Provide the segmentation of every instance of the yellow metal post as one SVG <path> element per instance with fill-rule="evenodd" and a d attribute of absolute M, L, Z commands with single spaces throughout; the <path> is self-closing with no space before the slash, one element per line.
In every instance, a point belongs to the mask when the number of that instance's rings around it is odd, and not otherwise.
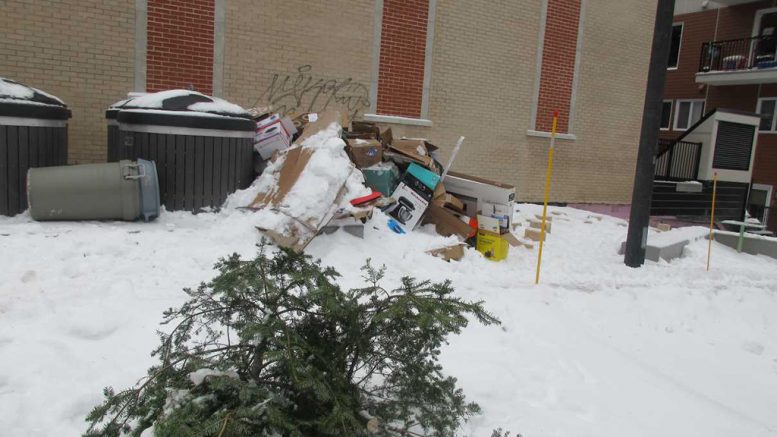
<path fill-rule="evenodd" d="M 535 284 L 539 284 L 542 257 L 545 234 L 547 207 L 549 195 L 550 184 L 555 141 L 558 116 L 557 110 L 553 115 L 553 119 L 551 132 L 550 147 L 548 158 L 548 163 L 546 175 L 543 210 L 541 225 L 541 232 L 536 271 Z"/>
<path fill-rule="evenodd" d="M 716 195 L 717 173 L 714 173 L 713 178 L 713 184 L 712 203 L 710 224 L 710 228 L 708 246 L 708 252 L 706 270 L 709 271 L 710 266 L 710 262 L 712 242 L 714 237 L 713 230 L 715 209 Z"/>

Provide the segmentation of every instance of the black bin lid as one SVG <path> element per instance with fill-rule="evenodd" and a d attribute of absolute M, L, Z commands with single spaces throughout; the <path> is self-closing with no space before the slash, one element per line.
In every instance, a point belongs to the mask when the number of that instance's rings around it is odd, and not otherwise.
<path fill-rule="evenodd" d="M 123 108 L 125 104 L 126 104 L 132 100 L 132 98 L 121 100 L 110 105 L 105 112 L 105 119 L 111 119 L 115 120 L 119 111 Z"/>
<path fill-rule="evenodd" d="M 106 118 L 115 117 L 118 121 L 126 124 L 168 126 L 205 129 L 248 131 L 254 131 L 256 126 L 248 112 L 240 106 L 221 99 L 190 90 L 175 89 L 144 95 L 123 101 L 117 102 L 106 111 Z"/>
<path fill-rule="evenodd" d="M 27 118 L 59 120 L 66 120 L 71 117 L 71 113 L 64 102 L 57 97 L 7 78 L 0 77 L 0 116 Z"/>

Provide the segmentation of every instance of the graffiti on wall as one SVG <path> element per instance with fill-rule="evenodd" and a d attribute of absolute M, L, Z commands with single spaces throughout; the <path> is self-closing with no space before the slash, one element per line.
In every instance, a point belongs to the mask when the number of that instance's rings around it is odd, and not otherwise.
<path fill-rule="evenodd" d="M 274 75 L 269 86 L 257 100 L 255 105 L 269 106 L 275 111 L 289 115 L 321 111 L 331 106 L 346 109 L 352 118 L 370 107 L 369 87 L 350 78 L 340 79 L 330 79 L 316 76 L 311 65 L 301 65 L 292 73 Z"/>

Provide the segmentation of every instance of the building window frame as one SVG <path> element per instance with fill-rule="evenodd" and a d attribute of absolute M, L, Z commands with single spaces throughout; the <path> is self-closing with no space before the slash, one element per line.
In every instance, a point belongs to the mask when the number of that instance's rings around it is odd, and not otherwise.
<path fill-rule="evenodd" d="M 672 24 L 672 35 L 674 32 L 674 28 L 680 26 L 680 36 L 677 51 L 677 56 L 674 65 L 670 65 L 671 59 L 668 59 L 667 70 L 677 70 L 679 66 L 679 62 L 682 48 L 682 42 L 684 34 L 684 22 L 676 22 Z M 670 57 L 671 55 L 671 46 L 672 42 L 670 38 Z"/>
<path fill-rule="evenodd" d="M 762 103 L 765 101 L 770 101 L 775 102 L 775 107 L 772 112 L 771 118 L 770 129 L 768 130 L 762 130 L 759 122 L 758 133 L 761 134 L 777 134 L 777 97 L 762 97 L 758 98 L 756 112 L 760 116 L 762 108 Z"/>
<path fill-rule="evenodd" d="M 662 103 L 662 107 L 661 118 L 660 123 L 663 122 L 663 112 L 664 104 L 669 103 L 669 114 L 668 123 L 665 127 L 660 125 L 660 130 L 663 131 L 668 131 L 671 129 L 672 125 L 672 120 L 674 107 L 674 103 L 673 100 L 669 99 L 670 100 L 663 100 Z"/>
<path fill-rule="evenodd" d="M 693 113 L 693 109 L 695 104 L 701 104 L 700 119 L 704 116 L 705 99 L 677 99 L 674 105 L 673 130 L 676 131 L 685 131 L 699 121 L 697 120 L 692 122 L 691 119 Z M 686 127 L 682 128 L 678 127 L 679 118 L 680 114 L 680 108 L 683 103 L 690 103 L 690 107 L 688 113 L 688 118 Z"/>

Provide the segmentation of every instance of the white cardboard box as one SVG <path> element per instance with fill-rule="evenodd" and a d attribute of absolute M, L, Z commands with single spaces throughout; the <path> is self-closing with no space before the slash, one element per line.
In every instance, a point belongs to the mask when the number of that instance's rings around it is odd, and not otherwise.
<path fill-rule="evenodd" d="M 391 197 L 396 199 L 396 205 L 389 213 L 404 231 L 408 232 L 412 231 L 419 222 L 421 218 L 430 203 L 418 193 L 403 182 L 400 182 Z"/>
<path fill-rule="evenodd" d="M 276 150 L 282 150 L 288 148 L 291 143 L 291 138 L 285 130 L 280 124 L 274 124 L 266 129 L 255 137 L 254 149 L 259 153 L 263 160 L 269 159 Z"/>
<path fill-rule="evenodd" d="M 443 182 L 446 191 L 458 198 L 467 206 L 467 215 L 474 218 L 483 208 L 483 202 L 487 202 L 505 205 L 512 210 L 515 196 L 515 187 L 513 186 L 468 175 L 453 172 L 449 172 Z"/>

